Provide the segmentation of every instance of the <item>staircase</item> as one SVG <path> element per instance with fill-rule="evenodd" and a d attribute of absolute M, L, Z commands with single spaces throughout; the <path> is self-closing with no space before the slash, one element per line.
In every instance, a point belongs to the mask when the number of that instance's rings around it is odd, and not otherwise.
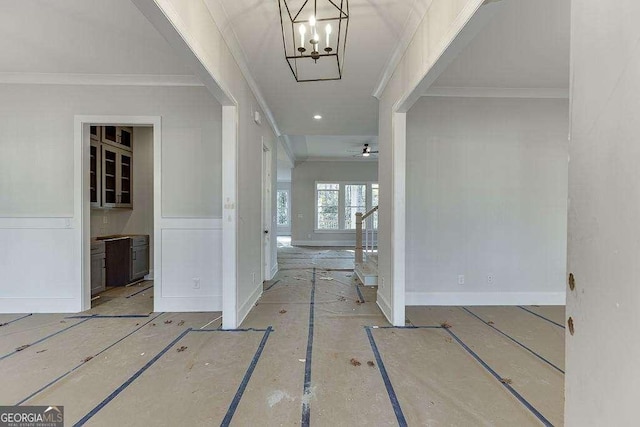
<path fill-rule="evenodd" d="M 356 236 L 355 259 L 355 266 L 354 271 L 360 281 L 366 286 L 377 286 L 378 282 L 378 263 L 377 240 L 377 232 L 374 228 L 373 213 L 378 210 L 378 206 L 376 206 L 366 213 L 356 213 Z"/>

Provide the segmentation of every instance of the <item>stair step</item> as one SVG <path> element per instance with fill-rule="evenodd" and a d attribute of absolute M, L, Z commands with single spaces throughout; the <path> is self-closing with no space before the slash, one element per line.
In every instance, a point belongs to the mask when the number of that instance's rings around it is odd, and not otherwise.
<path fill-rule="evenodd" d="M 357 264 L 354 270 L 359 280 L 366 286 L 377 286 L 378 282 L 378 273 L 377 264 L 371 261 L 367 261 L 360 264 Z"/>

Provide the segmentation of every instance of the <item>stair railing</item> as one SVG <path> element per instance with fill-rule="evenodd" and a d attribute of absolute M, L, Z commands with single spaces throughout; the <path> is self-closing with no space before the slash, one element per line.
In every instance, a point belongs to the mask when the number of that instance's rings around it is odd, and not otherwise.
<path fill-rule="evenodd" d="M 375 239 L 373 219 L 373 213 L 378 210 L 379 206 L 376 206 L 364 214 L 360 212 L 356 213 L 356 234 L 355 257 L 355 264 L 361 264 L 368 254 L 370 254 L 377 250 L 377 239 Z M 363 239 L 364 241 L 364 248 L 363 245 Z"/>

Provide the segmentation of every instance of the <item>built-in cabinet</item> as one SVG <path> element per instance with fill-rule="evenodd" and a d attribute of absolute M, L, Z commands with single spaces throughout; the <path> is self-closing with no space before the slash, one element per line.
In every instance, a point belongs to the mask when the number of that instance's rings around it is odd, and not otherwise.
<path fill-rule="evenodd" d="M 132 128 L 117 126 L 91 126 L 90 167 L 90 194 L 91 206 L 95 208 L 133 208 L 132 182 L 133 150 Z"/>
<path fill-rule="evenodd" d="M 100 241 L 91 243 L 91 294 L 92 296 L 104 291 L 106 288 L 106 266 L 105 243 Z"/>

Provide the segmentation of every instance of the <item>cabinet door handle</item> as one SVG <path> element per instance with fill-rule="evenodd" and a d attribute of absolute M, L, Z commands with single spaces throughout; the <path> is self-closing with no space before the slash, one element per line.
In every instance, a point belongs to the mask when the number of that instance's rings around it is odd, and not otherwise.
<path fill-rule="evenodd" d="M 137 252 L 135 251 L 134 250 L 132 259 L 135 260 L 137 259 Z"/>

